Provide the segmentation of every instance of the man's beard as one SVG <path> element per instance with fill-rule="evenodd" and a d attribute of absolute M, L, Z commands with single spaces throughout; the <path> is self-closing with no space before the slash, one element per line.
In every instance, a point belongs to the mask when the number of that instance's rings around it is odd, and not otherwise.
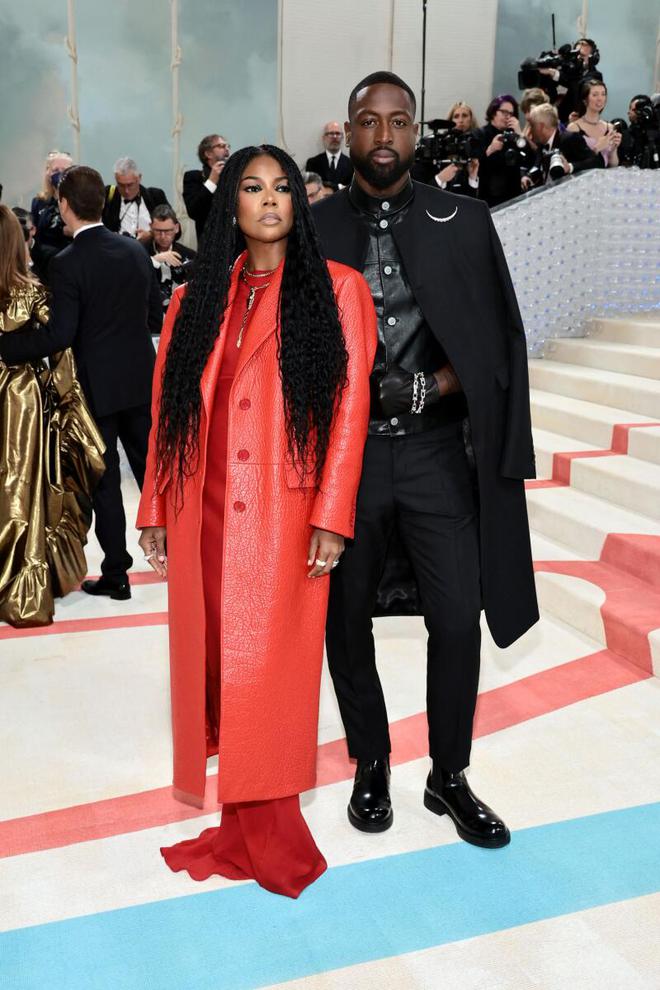
<path fill-rule="evenodd" d="M 389 188 L 397 182 L 404 174 L 410 170 L 414 162 L 414 150 L 403 159 L 394 149 L 387 149 L 394 156 L 392 161 L 387 164 L 378 164 L 372 160 L 373 151 L 364 156 L 358 155 L 353 147 L 350 147 L 350 157 L 355 169 L 372 187 L 382 190 Z"/>

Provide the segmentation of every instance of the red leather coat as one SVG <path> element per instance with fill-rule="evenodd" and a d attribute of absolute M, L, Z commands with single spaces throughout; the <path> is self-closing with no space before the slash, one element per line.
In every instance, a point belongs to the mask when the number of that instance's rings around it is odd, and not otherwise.
<path fill-rule="evenodd" d="M 269 799 L 301 792 L 314 786 L 320 680 L 329 578 L 308 579 L 307 555 L 312 526 L 351 537 L 369 415 L 369 376 L 377 344 L 376 318 L 369 289 L 359 273 L 339 263 L 328 263 L 348 350 L 348 381 L 337 412 L 320 487 L 303 487 L 295 467 L 288 462 L 283 400 L 277 358 L 276 321 L 282 269 L 277 270 L 251 321 L 231 389 L 227 443 L 228 457 L 223 561 L 218 561 L 217 579 L 222 585 L 219 801 L 231 802 Z M 203 416 L 201 421 L 199 470 L 185 483 L 183 506 L 175 517 L 171 489 L 156 490 L 155 428 L 158 421 L 161 377 L 168 344 L 181 299 L 176 291 L 165 320 L 154 377 L 153 424 L 137 525 L 167 527 L 170 654 L 175 793 L 180 799 L 202 805 L 206 773 L 205 703 L 205 618 L 200 543 L 208 422 L 225 339 L 219 336 L 202 375 Z M 238 259 L 232 279 L 225 318 L 228 324 L 243 258 Z"/>

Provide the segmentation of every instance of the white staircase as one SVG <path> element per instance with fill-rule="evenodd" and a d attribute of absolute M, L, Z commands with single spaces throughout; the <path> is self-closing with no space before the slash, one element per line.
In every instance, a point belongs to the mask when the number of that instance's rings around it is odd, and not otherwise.
<path fill-rule="evenodd" d="M 553 340 L 545 358 L 530 361 L 531 401 L 538 479 L 547 479 L 528 485 L 527 497 L 541 609 L 619 653 L 660 674 L 660 424 L 660 399 L 660 314 L 593 321 L 588 338 Z"/>

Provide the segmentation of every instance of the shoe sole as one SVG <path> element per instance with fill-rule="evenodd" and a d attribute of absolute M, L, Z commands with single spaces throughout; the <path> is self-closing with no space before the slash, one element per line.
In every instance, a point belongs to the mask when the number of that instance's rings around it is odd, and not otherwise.
<path fill-rule="evenodd" d="M 366 823 L 353 814 L 349 805 L 347 812 L 349 821 L 354 828 L 362 832 L 369 833 L 379 833 L 387 830 L 393 825 L 393 812 L 385 822 L 379 823 Z"/>
<path fill-rule="evenodd" d="M 487 839 L 473 835 L 465 830 L 455 818 L 451 811 L 442 801 L 425 791 L 423 803 L 426 809 L 439 816 L 448 815 L 452 820 L 459 837 L 470 844 L 483 848 L 501 848 L 509 844 L 511 840 L 510 834 L 507 829 L 506 834 L 500 839 Z"/>

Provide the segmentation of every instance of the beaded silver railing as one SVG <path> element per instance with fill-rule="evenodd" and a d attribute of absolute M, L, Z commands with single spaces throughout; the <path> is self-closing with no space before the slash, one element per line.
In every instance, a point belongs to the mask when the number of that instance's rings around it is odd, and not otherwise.
<path fill-rule="evenodd" d="M 619 168 L 610 170 L 592 170 L 520 198 L 493 212 L 493 219 L 505 251 L 525 325 L 530 356 L 543 356 L 547 341 L 557 337 L 580 337 L 589 334 L 589 320 L 600 317 L 660 310 L 660 171 Z"/>

